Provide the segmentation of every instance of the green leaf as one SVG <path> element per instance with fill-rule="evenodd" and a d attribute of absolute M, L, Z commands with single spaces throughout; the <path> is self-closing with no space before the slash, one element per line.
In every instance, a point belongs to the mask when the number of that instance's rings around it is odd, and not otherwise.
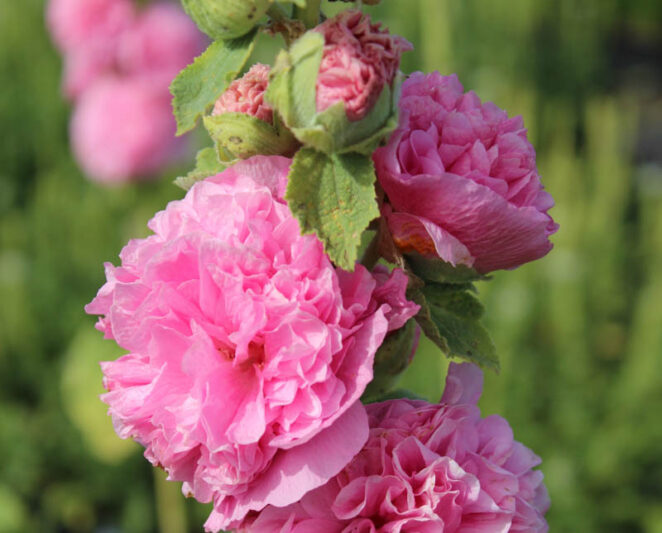
<path fill-rule="evenodd" d="M 478 299 L 473 294 L 470 285 L 437 284 L 432 283 L 425 286 L 422 291 L 426 301 L 430 319 L 448 346 L 447 355 L 459 357 L 484 367 L 499 371 L 499 363 L 495 347 L 487 331 L 479 321 L 484 312 L 484 308 Z"/>
<path fill-rule="evenodd" d="M 370 158 L 359 154 L 327 155 L 309 148 L 305 148 L 298 151 L 294 159 L 289 177 L 286 198 L 293 213 L 299 221 L 303 233 L 315 233 L 323 243 L 326 251 L 334 263 L 347 270 L 354 270 L 362 234 L 372 220 L 379 216 L 374 187 L 375 179 L 374 167 Z"/>
<path fill-rule="evenodd" d="M 186 176 L 179 177 L 175 179 L 175 184 L 183 189 L 188 191 L 195 183 L 204 179 L 210 176 L 215 175 L 223 171 L 227 166 L 219 161 L 216 151 L 213 147 L 208 147 L 199 151 L 196 157 L 196 165 L 194 169 L 189 172 Z"/>
<path fill-rule="evenodd" d="M 217 145 L 234 156 L 233 158 L 246 159 L 255 155 L 291 155 L 298 145 L 297 141 L 287 129 L 283 128 L 278 129 L 265 121 L 243 113 L 225 113 L 220 115 L 208 116 L 204 118 L 204 124 L 210 135 Z"/>
<path fill-rule="evenodd" d="M 206 113 L 243 68 L 253 50 L 257 32 L 255 30 L 240 38 L 228 41 L 216 41 L 211 44 L 204 53 L 197 58 L 176 77 L 170 87 L 173 97 L 173 107 L 177 125 L 177 136 L 194 128 L 198 119 Z"/>
<path fill-rule="evenodd" d="M 463 284 L 483 280 L 489 280 L 489 277 L 481 274 L 471 268 L 464 265 L 460 265 L 454 266 L 442 260 L 427 258 L 415 253 L 406 255 L 406 261 L 411 270 L 419 277 L 424 280 L 439 283 Z"/>
<path fill-rule="evenodd" d="M 302 8 L 306 7 L 306 0 L 276 0 L 280 3 L 288 3 L 295 4 L 297 7 Z"/>

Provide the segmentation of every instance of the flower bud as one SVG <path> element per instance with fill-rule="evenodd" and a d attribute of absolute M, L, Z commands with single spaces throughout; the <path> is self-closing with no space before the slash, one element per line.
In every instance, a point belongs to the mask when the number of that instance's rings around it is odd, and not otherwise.
<path fill-rule="evenodd" d="M 214 39 L 233 39 L 248 33 L 257 23 L 260 18 L 265 15 L 271 3 L 271 0 L 182 0 L 182 4 L 187 12 L 193 19 L 201 30 Z"/>
<path fill-rule="evenodd" d="M 255 155 L 291 155 L 299 145 L 290 132 L 279 122 L 274 120 L 273 111 L 270 105 L 264 101 L 264 95 L 269 83 L 270 66 L 262 64 L 256 64 L 241 78 L 234 81 L 216 102 L 212 116 L 204 118 L 205 125 L 215 142 L 221 160 L 246 159 Z"/>
<path fill-rule="evenodd" d="M 402 52 L 410 50 L 412 45 L 400 37 L 391 35 L 378 24 L 373 24 L 368 16 L 358 11 L 345 11 L 305 34 L 287 51 L 281 52 L 272 76 L 273 80 L 267 99 L 302 143 L 325 153 L 337 153 L 353 151 L 369 155 L 383 138 L 395 128 L 397 121 L 398 68 Z"/>

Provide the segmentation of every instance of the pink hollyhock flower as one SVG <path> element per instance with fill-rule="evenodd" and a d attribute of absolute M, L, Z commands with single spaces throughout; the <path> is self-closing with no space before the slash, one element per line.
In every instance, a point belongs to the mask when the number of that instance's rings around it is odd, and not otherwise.
<path fill-rule="evenodd" d="M 533 469 L 541 460 L 527 448 L 513 439 L 512 430 L 503 418 L 494 416 L 481 419 L 477 404 L 482 388 L 482 373 L 477 367 L 468 363 L 459 365 L 451 363 L 444 394 L 439 405 L 403 399 L 368 405 L 370 437 L 362 450 L 343 471 L 322 487 L 309 493 L 299 502 L 285 508 L 269 507 L 245 520 L 238 531 L 254 533 L 350 533 L 401 533 L 408 532 L 431 533 L 495 533 L 512 531 L 543 533 L 549 529 L 543 516 L 550 505 L 541 472 Z"/>
<path fill-rule="evenodd" d="M 176 125 L 171 113 L 170 96 L 166 87 L 154 87 L 150 80 L 109 78 L 98 81 L 82 95 L 73 114 L 71 124 L 71 141 L 77 160 L 87 175 L 94 180 L 105 183 L 122 182 L 130 179 L 148 177 L 180 155 L 185 147 L 182 140 L 175 137 Z"/>
<path fill-rule="evenodd" d="M 135 11 L 131 0 L 50 0 L 47 9 L 47 23 L 51 32 L 56 45 L 65 53 L 74 52 L 82 48 L 86 48 L 92 43 L 113 43 L 132 23 L 135 15 Z"/>
<path fill-rule="evenodd" d="M 64 55 L 63 92 L 66 97 L 71 100 L 76 100 L 94 84 L 100 79 L 119 71 L 116 54 L 117 43 L 113 42 L 94 41 L 85 46 L 69 52 Z"/>
<path fill-rule="evenodd" d="M 415 251 L 430 258 L 438 257 L 453 265 L 463 264 L 484 273 L 499 269 L 513 268 L 546 255 L 553 248 L 548 237 L 559 229 L 547 212 L 554 204 L 552 197 L 543 190 L 537 170 L 535 150 L 528 141 L 521 117 L 508 118 L 506 113 L 490 103 L 483 104 L 474 92 L 465 93 L 456 76 L 415 73 L 403 85 L 400 103 L 401 123 L 386 147 L 378 149 L 374 155 L 379 181 L 390 199 L 385 211 L 396 244 L 405 252 Z"/>
<path fill-rule="evenodd" d="M 229 87 L 219 98 L 214 106 L 213 115 L 218 115 L 230 112 L 248 114 L 269 123 L 273 122 L 273 110 L 268 103 L 264 101 L 264 95 L 269 83 L 270 66 L 257 63 L 242 77 L 231 83 Z"/>
<path fill-rule="evenodd" d="M 167 87 L 180 71 L 205 49 L 205 40 L 202 34 L 181 8 L 175 5 L 161 2 L 150 5 L 140 14 L 136 21 L 122 37 L 118 52 L 118 60 L 121 70 L 130 76 L 143 76 L 152 79 L 154 83 Z"/>
<path fill-rule="evenodd" d="M 326 21 L 315 29 L 325 37 L 323 56 L 317 80 L 317 111 L 322 112 L 338 102 L 344 102 L 348 120 L 356 121 L 365 117 L 371 110 L 385 86 L 392 84 L 399 67 L 401 53 L 413 49 L 412 45 L 402 37 L 391 35 L 378 24 L 372 24 L 369 17 L 358 11 L 350 10 Z"/>
<path fill-rule="evenodd" d="M 133 437 L 145 447 L 145 457 L 168 472 L 170 479 L 184 481 L 184 491 L 202 502 L 214 501 L 214 509 L 205 527 L 214 532 L 267 505 L 283 506 L 291 504 L 338 473 L 362 447 L 368 436 L 367 416 L 359 398 L 372 378 L 373 357 L 389 328 L 417 310 L 417 306 L 401 300 L 403 277 L 376 278 L 359 264 L 353 274 L 334 269 L 317 237 L 303 235 L 283 199 L 290 162 L 289 158 L 257 156 L 194 185 L 183 200 L 171 203 L 149 223 L 154 235 L 130 242 L 121 253 L 122 267 L 106 266 L 107 282 L 85 311 L 103 316 L 97 326 L 130 354 L 102 365 L 108 392 L 104 397 L 121 438 Z M 394 297 L 381 296 L 379 288 L 393 282 Z M 407 307 L 406 313 L 391 304 Z"/>

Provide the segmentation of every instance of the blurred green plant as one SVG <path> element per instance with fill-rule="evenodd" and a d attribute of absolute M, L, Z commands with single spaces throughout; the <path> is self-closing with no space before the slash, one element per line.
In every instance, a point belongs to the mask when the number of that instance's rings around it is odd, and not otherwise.
<path fill-rule="evenodd" d="M 513 114 L 523 114 L 538 153 L 541 175 L 558 204 L 552 213 L 561 226 L 550 256 L 512 272 L 496 273 L 491 283 L 477 283 L 487 310 L 484 320 L 501 354 L 501 375 L 487 374 L 483 410 L 508 417 L 518 439 L 540 453 L 553 505 L 548 517 L 553 532 L 660 533 L 662 517 L 662 422 L 662 226 L 661 115 L 659 57 L 662 4 L 655 0 L 390 0 L 366 9 L 413 42 L 418 52 L 405 55 L 403 68 L 457 72 L 464 85 Z M 180 498 L 176 484 L 165 485 L 141 456 L 116 438 L 98 400 L 100 374 L 96 362 L 116 355 L 81 311 L 103 282 L 102 261 L 113 261 L 127 239 L 147 234 L 145 224 L 154 212 L 183 193 L 170 183 L 178 168 L 160 182 L 104 190 L 85 180 L 71 158 L 67 141 L 68 107 L 58 98 L 60 63 L 43 28 L 43 0 L 0 1 L 0 193 L 0 469 L 0 532 L 139 532 L 200 530 L 209 508 Z M 400 385 L 438 400 L 447 363 L 426 339 Z M 276 49 L 273 39 L 260 37 L 253 57 L 272 63 Z M 325 3 L 328 14 L 346 6 Z"/>

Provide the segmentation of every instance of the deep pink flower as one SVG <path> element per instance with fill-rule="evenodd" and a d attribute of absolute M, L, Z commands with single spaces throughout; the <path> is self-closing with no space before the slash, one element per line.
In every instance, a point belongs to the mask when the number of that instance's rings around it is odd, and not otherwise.
<path fill-rule="evenodd" d="M 205 49 L 205 38 L 192 21 L 179 6 L 162 2 L 151 4 L 141 13 L 136 21 L 123 36 L 119 44 L 118 59 L 121 71 L 130 76 L 142 76 L 152 79 L 154 83 L 167 87 L 178 73 Z"/>
<path fill-rule="evenodd" d="M 378 24 L 372 24 L 369 17 L 359 11 L 350 10 L 341 13 L 335 17 L 324 22 L 314 30 L 324 35 L 325 41 L 323 56 L 317 80 L 317 109 L 319 113 L 339 102 L 344 102 L 347 116 L 352 121 L 360 120 L 369 113 L 379 97 L 384 87 L 392 84 L 399 67 L 401 53 L 412 49 L 411 44 L 402 37 L 391 35 Z"/>
<path fill-rule="evenodd" d="M 377 279 L 359 264 L 353 273 L 335 270 L 316 236 L 301 236 L 298 224 L 283 199 L 290 159 L 258 156 L 194 185 L 183 200 L 171 203 L 148 224 L 155 234 L 145 239 L 131 241 L 121 253 L 122 267 L 106 266 L 107 282 L 85 311 L 102 316 L 97 327 L 131 353 L 115 361 L 102 364 L 108 393 L 104 397 L 120 437 L 133 437 L 146 448 L 145 457 L 168 472 L 170 479 L 184 481 L 184 491 L 204 502 L 214 501 L 214 510 L 205 527 L 217 532 L 268 504 L 285 507 L 336 475 L 362 447 L 368 436 L 367 416 L 359 398 L 372 378 L 373 357 L 388 329 L 417 311 L 413 303 L 401 302 L 408 310 L 394 309 L 400 297 L 387 298 L 378 291 L 385 283 L 394 283 L 390 290 L 402 294 L 404 278 L 398 275 Z"/>
<path fill-rule="evenodd" d="M 415 251 L 427 257 L 438 257 L 454 265 L 467 265 L 483 273 L 499 269 L 512 268 L 544 256 L 552 247 L 548 237 L 559 228 L 547 213 L 554 203 L 550 195 L 544 191 L 537 171 L 535 150 L 528 141 L 521 117 L 510 118 L 492 103 L 483 104 L 474 92 L 465 93 L 456 76 L 415 73 L 404 83 L 400 102 L 401 123 L 386 147 L 378 149 L 374 156 L 379 180 L 389 199 L 385 212 L 396 243 L 406 252 Z"/>
<path fill-rule="evenodd" d="M 97 42 L 112 43 L 132 24 L 135 16 L 135 10 L 131 0 L 50 0 L 47 9 L 47 22 L 56 45 L 65 53 L 74 52 Z"/>
<path fill-rule="evenodd" d="M 549 529 L 543 516 L 550 504 L 540 471 L 532 470 L 541 460 L 527 448 L 513 439 L 512 429 L 502 417 L 492 416 L 482 419 L 476 405 L 482 389 L 482 373 L 477 367 L 468 363 L 459 365 L 452 363 L 450 367 L 444 394 L 438 406 L 423 401 L 397 400 L 367 405 L 370 421 L 370 437 L 362 450 L 343 471 L 325 485 L 307 494 L 300 502 L 284 508 L 269 507 L 247 519 L 238 530 L 247 533 L 503 533 L 510 531 L 544 533 Z"/>
<path fill-rule="evenodd" d="M 230 112 L 248 114 L 269 123 L 273 121 L 273 110 L 269 104 L 264 101 L 264 95 L 269 83 L 270 66 L 257 63 L 242 77 L 232 82 L 229 87 L 218 99 L 213 110 L 213 115 L 218 115 Z"/>
<path fill-rule="evenodd" d="M 182 140 L 175 137 L 176 125 L 171 111 L 170 96 L 167 87 L 155 87 L 150 80 L 105 78 L 97 82 L 82 95 L 72 116 L 71 127 L 71 139 L 73 150 L 81 167 L 91 179 L 105 183 L 122 182 L 131 179 L 149 177 L 180 155 L 185 147 Z"/>

